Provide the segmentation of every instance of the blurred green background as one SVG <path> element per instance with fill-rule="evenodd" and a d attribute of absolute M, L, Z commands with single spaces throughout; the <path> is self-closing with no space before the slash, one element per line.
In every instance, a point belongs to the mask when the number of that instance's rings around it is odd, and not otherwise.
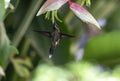
<path fill-rule="evenodd" d="M 91 6 L 84 6 L 98 21 L 102 28 L 102 30 L 89 26 L 87 26 L 78 19 L 69 9 L 67 3 L 58 10 L 58 15 L 62 22 L 57 22 L 61 31 L 62 32 L 68 34 L 74 35 L 76 37 L 69 39 L 64 39 L 60 40 L 60 43 L 55 50 L 53 57 L 50 60 L 48 57 L 51 40 L 50 39 L 39 34 L 34 32 L 34 30 L 44 30 L 53 31 L 52 26 L 53 26 L 51 20 L 45 19 L 45 14 L 41 15 L 38 17 L 35 16 L 37 12 L 42 5 L 46 1 L 44 0 L 11 0 L 8 8 L 6 10 L 4 7 L 5 0 L 0 0 L 0 80 L 3 81 L 59 81 L 120 81 L 120 25 L 120 10 L 119 0 L 91 0 Z M 84 0 L 72 0 L 80 4 Z"/>

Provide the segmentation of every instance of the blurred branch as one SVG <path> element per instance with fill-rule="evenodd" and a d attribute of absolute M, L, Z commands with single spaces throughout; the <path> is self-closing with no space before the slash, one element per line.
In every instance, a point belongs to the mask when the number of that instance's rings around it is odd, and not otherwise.
<path fill-rule="evenodd" d="M 109 17 L 112 13 L 110 13 L 116 10 L 116 6 L 117 7 L 119 6 L 117 5 L 119 0 L 108 0 L 110 1 L 102 0 L 98 0 L 96 4 L 92 4 L 95 5 L 91 8 L 91 12 L 95 15 L 93 16 L 96 16 L 96 18 L 105 18 Z M 101 12 L 103 13 L 100 13 Z"/>
<path fill-rule="evenodd" d="M 31 23 L 31 22 L 34 17 L 34 16 L 36 13 L 38 9 L 40 4 L 42 1 L 43 0 L 33 0 L 31 3 L 31 5 L 29 9 L 26 14 L 26 15 L 18 29 L 13 38 L 13 44 L 16 46 L 18 46 L 20 42 L 28 28 Z"/>
<path fill-rule="evenodd" d="M 22 47 L 21 54 L 22 55 L 27 54 L 28 51 L 30 46 L 30 41 L 26 38 L 24 43 Z"/>
<path fill-rule="evenodd" d="M 40 57 L 42 57 L 43 60 L 47 63 L 52 64 L 51 59 L 50 59 L 47 57 L 46 56 L 45 52 L 42 50 L 38 44 L 37 40 L 36 42 L 34 35 L 33 37 L 33 33 L 32 33 L 28 35 L 27 36 L 29 41 L 30 39 L 30 42 L 34 49 L 36 50 Z"/>

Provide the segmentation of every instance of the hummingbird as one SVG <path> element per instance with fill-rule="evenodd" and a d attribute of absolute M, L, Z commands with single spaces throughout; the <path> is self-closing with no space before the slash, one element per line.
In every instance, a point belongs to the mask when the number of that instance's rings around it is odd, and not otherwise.
<path fill-rule="evenodd" d="M 46 36 L 50 38 L 51 38 L 51 45 L 49 51 L 49 57 L 50 59 L 53 55 L 54 51 L 56 47 L 59 43 L 60 39 L 67 38 L 74 37 L 74 36 L 62 33 L 61 33 L 59 28 L 56 22 L 54 22 L 53 28 L 53 32 L 45 31 L 35 30 L 35 32 L 39 32 L 38 33 Z"/>

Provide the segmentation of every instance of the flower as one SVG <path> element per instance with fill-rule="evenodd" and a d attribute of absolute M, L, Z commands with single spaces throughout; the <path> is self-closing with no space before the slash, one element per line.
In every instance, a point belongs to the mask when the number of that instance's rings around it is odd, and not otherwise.
<path fill-rule="evenodd" d="M 57 18 L 57 11 L 60 7 L 66 3 L 67 1 L 69 6 L 69 7 L 78 18 L 79 18 L 84 22 L 88 24 L 91 24 L 99 28 L 100 30 L 101 28 L 98 23 L 92 15 L 84 8 L 78 4 L 73 2 L 70 1 L 72 0 L 47 0 L 42 6 L 38 12 L 36 16 L 38 16 L 45 13 L 45 12 L 52 11 L 54 12 L 53 14 L 52 15 L 52 21 L 54 21 L 54 17 L 58 19 L 59 21 L 59 18 Z M 47 18 L 49 18 L 49 12 L 46 17 Z M 54 11 L 56 11 L 55 13 Z"/>
<path fill-rule="evenodd" d="M 57 10 L 69 0 L 47 0 L 43 5 L 38 12 L 36 16 L 38 16 L 45 13 L 45 12 L 50 11 Z"/>
<path fill-rule="evenodd" d="M 90 23 L 94 25 L 100 29 L 101 29 L 99 25 L 93 16 L 84 8 L 78 4 L 76 3 L 74 3 L 69 0 L 68 3 L 68 4 L 70 8 L 76 16 L 82 20 L 82 21 L 86 23 Z"/>

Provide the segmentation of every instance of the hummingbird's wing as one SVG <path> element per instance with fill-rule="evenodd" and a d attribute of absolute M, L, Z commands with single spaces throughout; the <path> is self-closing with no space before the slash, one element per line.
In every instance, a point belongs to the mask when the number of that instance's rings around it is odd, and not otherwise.
<path fill-rule="evenodd" d="M 52 37 L 51 32 L 47 31 L 46 31 L 34 30 L 34 31 L 39 33 L 40 34 L 44 35 L 48 37 Z"/>
<path fill-rule="evenodd" d="M 60 39 L 65 38 L 69 38 L 74 37 L 74 36 L 66 34 L 60 33 Z"/>

